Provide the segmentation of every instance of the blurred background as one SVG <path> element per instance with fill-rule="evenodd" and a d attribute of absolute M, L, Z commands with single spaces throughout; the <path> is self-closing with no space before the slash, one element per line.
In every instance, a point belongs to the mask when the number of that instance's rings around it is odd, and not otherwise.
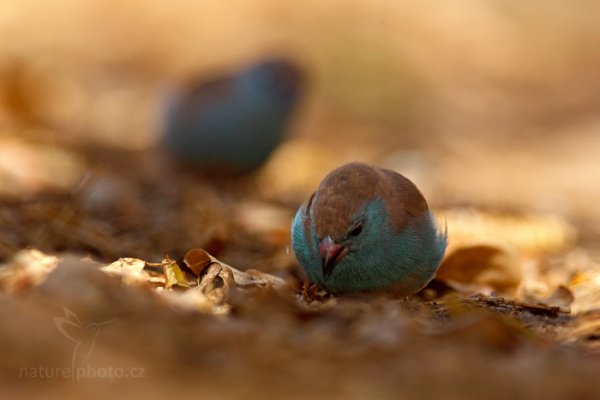
<path fill-rule="evenodd" d="M 173 221 L 164 215 L 164 198 L 208 198 L 206 194 L 188 193 L 196 183 L 180 182 L 185 173 L 166 164 L 162 142 L 166 99 L 173 90 L 191 80 L 201 81 L 233 73 L 269 57 L 288 59 L 304 70 L 306 81 L 284 141 L 245 185 L 242 197 L 257 197 L 285 205 L 290 214 L 329 170 L 349 160 L 363 160 L 396 169 L 415 181 L 435 207 L 466 205 L 502 211 L 553 213 L 577 223 L 581 240 L 590 242 L 599 236 L 600 166 L 597 153 L 600 141 L 600 26 L 597 22 L 598 5 L 591 0 L 568 6 L 565 2 L 467 1 L 456 4 L 450 2 L 366 1 L 289 4 L 266 0 L 229 2 L 155 1 L 86 1 L 7 1 L 0 4 L 0 195 L 5 198 L 2 223 L 15 229 L 0 240 L 3 258 L 29 243 L 48 248 L 69 248 L 69 244 L 48 241 L 59 229 L 41 235 L 38 228 L 64 214 L 55 197 L 43 211 L 24 208 L 22 201 L 47 193 L 67 193 L 84 213 L 110 214 L 124 226 L 95 229 L 105 236 L 148 228 L 148 220 Z M 99 243 L 79 246 L 109 256 L 129 254 L 141 243 L 126 247 L 121 240 L 98 251 Z M 185 238 L 207 226 L 191 212 L 185 215 Z M 155 241 L 151 246 L 157 254 L 179 243 L 179 236 L 164 245 Z M 35 235 L 22 226 L 36 225 Z M 18 218 L 16 207 L 28 216 Z"/>
<path fill-rule="evenodd" d="M 502 284 L 514 291 L 547 295 L 569 281 L 574 310 L 598 309 L 600 214 L 600 3 L 588 0 L 573 3 L 551 0 L 432 1 L 378 0 L 281 2 L 275 0 L 229 1 L 3 0 L 0 4 L 0 262 L 32 246 L 46 252 L 86 254 L 107 263 L 124 256 L 159 262 L 167 252 L 175 259 L 191 248 L 202 247 L 236 268 L 254 268 L 288 277 L 297 265 L 289 251 L 289 225 L 294 212 L 329 170 L 354 159 L 394 168 L 414 181 L 449 228 L 451 246 L 462 232 L 473 237 L 503 236 L 503 244 L 490 248 L 506 257 L 500 263 L 490 262 Z M 359 398 L 386 397 L 402 386 L 408 394 L 447 394 L 445 388 L 468 390 L 473 398 L 504 391 L 506 380 L 550 395 L 571 397 L 589 367 L 577 358 L 555 358 L 524 339 L 528 351 L 500 359 L 497 350 L 523 340 L 513 326 L 481 319 L 471 333 L 457 333 L 461 351 L 452 343 L 438 353 L 430 342 L 443 340 L 410 334 L 406 315 L 399 318 L 393 304 L 380 306 L 374 316 L 353 310 L 296 319 L 261 302 L 231 319 L 201 319 L 158 306 L 137 293 L 74 273 L 74 277 L 56 275 L 52 286 L 23 301 L 3 295 L 2 320 L 21 322 L 4 326 L 3 369 L 13 374 L 24 365 L 68 365 L 72 353 L 47 316 L 62 315 L 65 304 L 79 304 L 79 316 L 95 322 L 111 319 L 115 311 L 124 322 L 105 336 L 108 343 L 98 354 L 147 366 L 154 379 L 143 381 L 149 393 L 189 393 L 189 379 L 201 376 L 214 393 L 231 386 L 230 398 L 241 398 L 260 381 L 265 394 L 289 390 L 289 374 L 297 377 L 299 390 L 321 389 L 322 370 L 337 371 L 323 395 L 345 392 Z M 192 82 L 214 82 L 200 104 L 227 93 L 251 65 L 273 58 L 286 60 L 303 72 L 298 99 L 272 153 L 259 167 L 235 176 L 181 162 L 181 154 L 167 151 L 164 140 L 170 98 Z M 573 270 L 597 271 L 585 276 L 593 296 L 582 302 Z M 86 386 L 70 386 L 71 394 L 107 394 L 91 379 Z M 357 354 L 372 356 L 367 375 L 353 364 Z M 162 378 L 181 376 L 175 392 Z M 384 386 L 370 385 L 363 377 L 385 378 Z M 58 379 L 54 394 L 62 398 L 64 388 Z M 462 369 L 465 353 L 475 367 Z M 138 392 L 122 380 L 120 390 Z M 527 364 L 538 359 L 533 376 Z M 230 385 L 229 376 L 247 378 Z M 496 372 L 479 371 L 483 363 Z M 224 87 L 222 77 L 235 77 Z M 377 332 L 394 332 L 392 339 Z M 16 384 L 7 389 L 22 393 Z M 547 273 L 553 266 L 560 274 Z"/>

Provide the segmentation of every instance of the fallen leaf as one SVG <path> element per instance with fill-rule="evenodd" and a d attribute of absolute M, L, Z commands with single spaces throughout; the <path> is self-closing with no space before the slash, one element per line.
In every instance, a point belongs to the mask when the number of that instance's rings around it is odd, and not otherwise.
<path fill-rule="evenodd" d="M 189 288 L 190 286 L 184 273 L 179 267 L 175 261 L 168 259 L 163 260 L 163 269 L 166 281 L 165 286 L 166 288 L 170 288 L 174 286 Z"/>
<path fill-rule="evenodd" d="M 580 313 L 600 309 L 600 266 L 595 263 L 583 270 L 576 272 L 566 286 L 573 292 L 575 300 L 573 305 L 574 313 Z"/>
<path fill-rule="evenodd" d="M 183 261 L 188 268 L 197 276 L 200 276 L 204 270 L 206 268 L 213 262 L 209 253 L 202 249 L 192 249 L 187 251 L 183 258 Z"/>
<path fill-rule="evenodd" d="M 249 289 L 271 287 L 276 290 L 285 290 L 288 286 L 284 280 L 273 275 L 256 270 L 251 269 L 244 272 L 237 269 L 219 260 L 203 249 L 193 249 L 188 251 L 184 257 L 184 261 L 191 270 L 193 265 L 196 270 L 201 272 L 206 268 L 216 264 L 222 267 L 229 269 L 233 275 L 235 285 L 242 289 Z"/>
<path fill-rule="evenodd" d="M 533 253 L 544 253 L 555 252 L 565 248 L 573 243 L 577 236 L 575 228 L 564 219 L 556 215 L 495 213 L 467 208 L 456 208 L 436 212 L 436 216 L 442 227 L 447 224 L 450 243 L 459 244 L 465 242 L 493 240 L 501 240 L 524 252 Z"/>
<path fill-rule="evenodd" d="M 220 265 L 219 263 L 212 263 L 208 268 L 207 272 L 202 278 L 199 284 L 198 288 L 209 300 L 214 305 L 219 306 L 225 304 L 229 298 L 231 289 L 235 286 L 232 272 L 228 267 Z"/>
<path fill-rule="evenodd" d="M 567 287 L 563 286 L 559 286 L 553 293 L 546 297 L 539 300 L 540 303 L 550 306 L 561 307 L 569 307 L 573 302 L 575 298 L 573 294 Z"/>
<path fill-rule="evenodd" d="M 498 242 L 496 243 L 480 243 L 456 247 L 450 251 L 443 261 L 437 273 L 436 278 L 450 283 L 455 282 L 462 284 L 474 285 L 478 287 L 488 287 L 499 293 L 514 295 L 522 280 L 523 272 L 518 252 L 510 245 Z"/>
<path fill-rule="evenodd" d="M 45 254 L 36 249 L 21 250 L 6 264 L 0 267 L 0 288 L 10 293 L 21 291 L 40 284 L 44 282 L 48 274 L 57 266 L 60 261 L 58 257 Z"/>

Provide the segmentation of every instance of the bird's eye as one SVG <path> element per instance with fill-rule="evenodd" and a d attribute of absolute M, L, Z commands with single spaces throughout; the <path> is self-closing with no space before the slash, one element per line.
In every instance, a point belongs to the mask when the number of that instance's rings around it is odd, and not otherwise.
<path fill-rule="evenodd" d="M 353 228 L 350 232 L 350 236 L 355 237 L 359 235 L 362 231 L 362 224 L 359 224 Z"/>

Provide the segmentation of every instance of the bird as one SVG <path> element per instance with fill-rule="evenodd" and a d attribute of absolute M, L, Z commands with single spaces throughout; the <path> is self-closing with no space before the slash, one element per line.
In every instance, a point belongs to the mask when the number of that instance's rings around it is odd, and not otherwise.
<path fill-rule="evenodd" d="M 197 80 L 188 85 L 171 92 L 167 99 L 163 114 L 163 138 L 164 148 L 178 160 L 201 169 L 237 174 L 243 174 L 254 170 L 263 164 L 287 133 L 291 119 L 303 92 L 304 72 L 296 63 L 282 58 L 270 58 L 246 66 L 233 73 L 219 76 L 206 80 Z"/>
<path fill-rule="evenodd" d="M 381 291 L 401 296 L 407 296 L 418 292 L 432 280 L 443 258 L 447 245 L 447 230 L 439 227 L 424 197 L 414 183 L 395 171 L 359 162 L 352 162 L 334 169 L 322 180 L 317 189 L 300 207 L 296 213 L 291 226 L 291 242 L 296 258 L 310 280 L 329 292 L 336 295 L 351 293 Z"/>

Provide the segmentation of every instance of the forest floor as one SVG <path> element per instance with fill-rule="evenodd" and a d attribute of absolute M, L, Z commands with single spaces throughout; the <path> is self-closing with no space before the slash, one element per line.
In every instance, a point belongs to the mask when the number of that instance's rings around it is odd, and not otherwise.
<path fill-rule="evenodd" d="M 153 399 L 169 398 L 454 399 L 600 399 L 600 162 L 598 4 L 591 2 L 565 6 L 555 1 L 536 8 L 522 2 L 436 2 L 304 1 L 301 11 L 275 0 L 230 3 L 204 0 L 191 12 L 189 2 L 103 1 L 35 3 L 6 0 L 0 9 L 0 397 L 59 399 L 126 397 Z M 290 250 L 290 224 L 295 212 L 329 170 L 354 159 L 395 169 L 414 181 L 449 234 L 449 248 L 435 280 L 421 292 L 403 299 L 375 293 L 334 297 L 309 284 Z M 194 171 L 166 155 L 160 144 L 160 111 L 166 89 L 175 82 L 268 55 L 276 47 L 305 64 L 311 82 L 288 137 L 262 168 L 247 176 L 213 176 Z"/>
<path fill-rule="evenodd" d="M 287 167 L 273 165 L 289 158 L 275 155 L 271 163 L 253 176 L 211 179 L 190 171 L 152 152 L 95 151 L 67 148 L 69 153 L 95 168 L 70 191 L 54 190 L 3 202 L 1 241 L 5 265 L 0 270 L 3 392 L 10 397 L 43 393 L 45 398 L 104 398 L 115 391 L 123 396 L 143 394 L 149 398 L 190 395 L 212 398 L 316 397 L 381 398 L 430 398 L 437 396 L 456 398 L 595 398 L 600 391 L 598 373 L 600 325 L 598 289 L 600 266 L 594 259 L 594 233 L 557 214 L 472 205 L 449 201 L 434 208 L 447 227 L 451 245 L 437 279 L 416 297 L 395 298 L 379 295 L 334 297 L 308 285 L 289 249 L 289 223 L 301 199 L 288 195 L 306 184 L 302 177 L 278 183 L 276 174 Z M 300 154 L 315 141 L 311 137 L 286 143 L 282 151 Z M 51 151 L 44 145 L 12 141 L 31 151 Z M 456 197 L 470 190 L 463 180 L 445 184 L 456 187 Z M 314 151 L 300 170 L 310 174 Z M 419 176 L 421 160 L 408 168 Z M 430 185 L 427 192 L 436 194 L 446 189 Z"/>

